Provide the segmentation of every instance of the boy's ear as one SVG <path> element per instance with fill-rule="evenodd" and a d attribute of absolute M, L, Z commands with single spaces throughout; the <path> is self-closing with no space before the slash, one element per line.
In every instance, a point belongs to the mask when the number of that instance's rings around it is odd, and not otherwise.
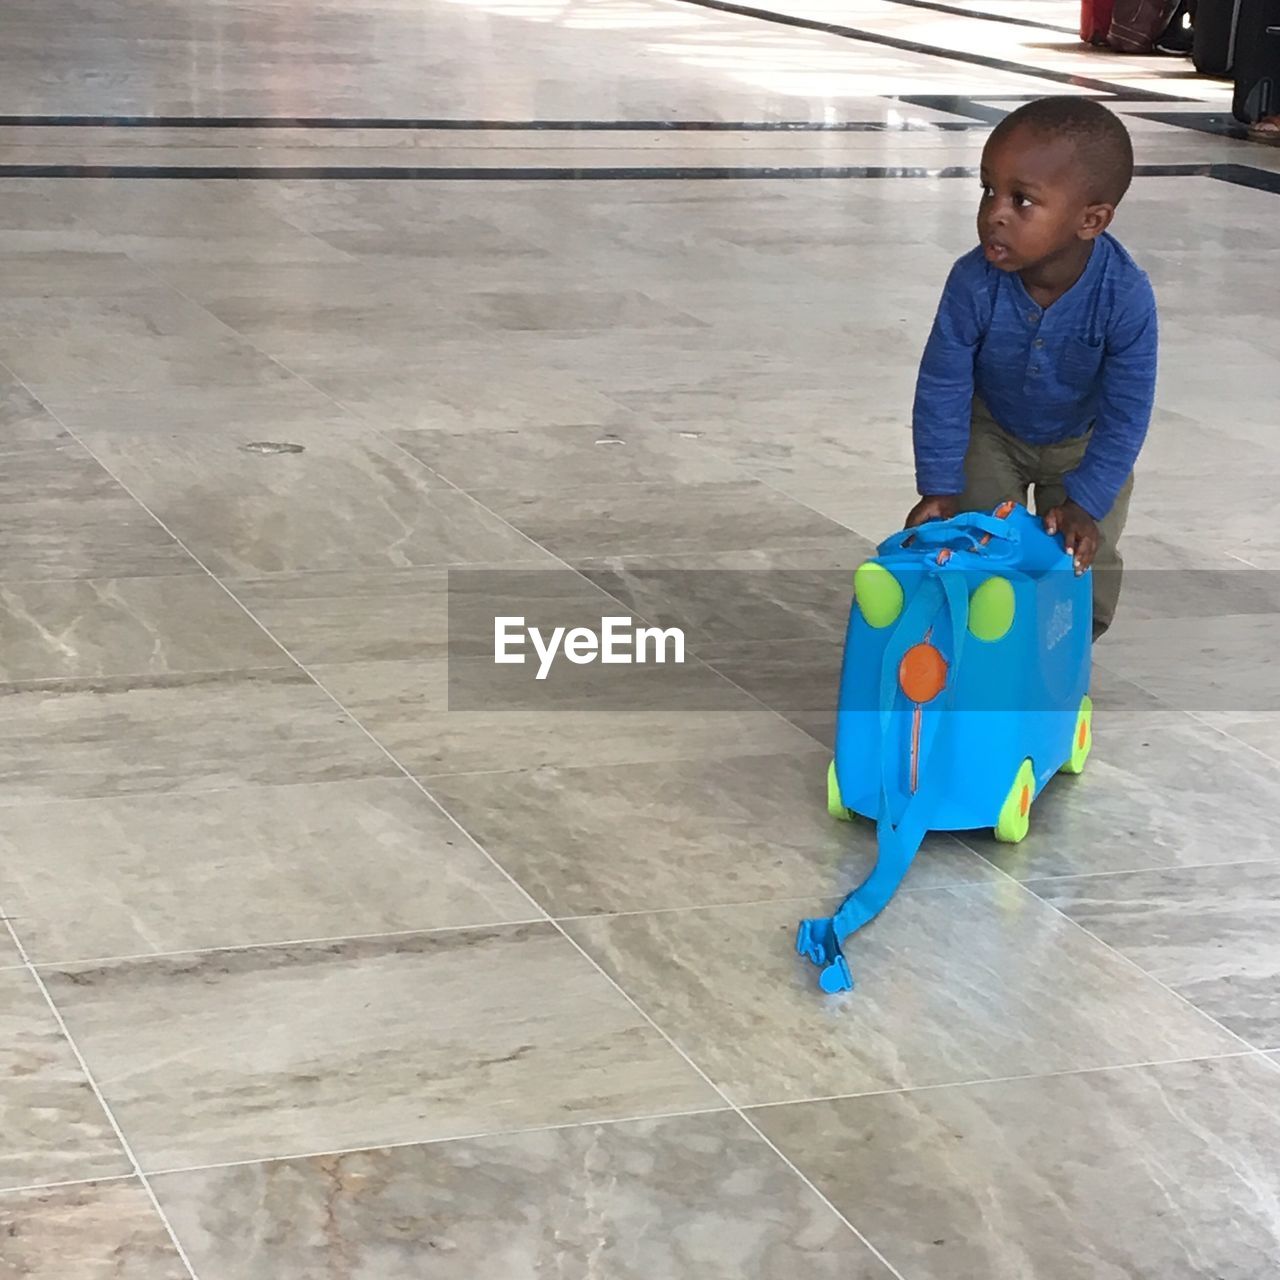
<path fill-rule="evenodd" d="M 1115 204 L 1100 203 L 1087 206 L 1078 233 L 1078 238 L 1085 240 L 1092 240 L 1107 230 L 1114 218 L 1116 211 Z"/>

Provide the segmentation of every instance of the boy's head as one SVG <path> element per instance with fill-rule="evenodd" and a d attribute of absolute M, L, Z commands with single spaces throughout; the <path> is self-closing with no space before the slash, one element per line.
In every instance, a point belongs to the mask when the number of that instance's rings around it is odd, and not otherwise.
<path fill-rule="evenodd" d="M 1091 99 L 1057 97 L 1033 101 L 1003 119 L 989 138 L 982 159 L 983 195 L 978 216 L 978 233 L 989 261 L 1002 270 L 1020 272 L 1061 255 L 1076 251 L 1107 229 L 1132 179 L 1134 164 L 1132 142 L 1124 125 L 1116 115 Z"/>

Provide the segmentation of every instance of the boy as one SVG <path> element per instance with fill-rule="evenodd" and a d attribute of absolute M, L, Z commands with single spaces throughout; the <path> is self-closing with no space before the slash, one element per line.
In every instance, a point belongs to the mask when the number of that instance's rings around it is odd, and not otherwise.
<path fill-rule="evenodd" d="M 1155 299 L 1148 279 L 1107 230 L 1133 176 L 1133 146 L 1119 117 L 1093 101 L 1076 98 L 1049 98 L 1028 104 L 1005 118 L 992 133 L 982 156 L 982 193 L 977 222 L 980 246 L 957 262 L 950 273 L 921 365 L 914 408 L 913 433 L 919 501 L 906 518 L 907 527 L 971 510 L 990 510 L 1009 498 L 1026 504 L 1029 487 L 1050 533 L 1061 532 L 1078 574 L 1094 564 L 1094 639 L 1109 627 L 1118 601 L 1122 563 L 1117 547 L 1132 490 L 1132 469 L 1150 424 L 1156 376 L 1157 326 Z"/>

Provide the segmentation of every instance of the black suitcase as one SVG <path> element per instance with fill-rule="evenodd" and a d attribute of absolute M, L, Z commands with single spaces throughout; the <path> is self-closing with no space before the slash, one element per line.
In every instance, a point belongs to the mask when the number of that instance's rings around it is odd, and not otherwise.
<path fill-rule="evenodd" d="M 1242 0 L 1197 0 L 1195 13 L 1192 58 L 1196 70 L 1204 75 L 1221 78 L 1230 78 L 1233 72 L 1236 37 Z"/>
<path fill-rule="evenodd" d="M 1271 115 L 1280 114 L 1280 0 L 1241 0 L 1241 4 L 1235 51 L 1235 90 L 1233 102 L 1233 116 L 1242 123 L 1251 124 Z"/>

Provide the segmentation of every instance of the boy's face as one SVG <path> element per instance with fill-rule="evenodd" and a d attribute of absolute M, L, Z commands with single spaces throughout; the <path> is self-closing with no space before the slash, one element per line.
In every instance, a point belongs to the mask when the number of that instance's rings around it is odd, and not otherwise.
<path fill-rule="evenodd" d="M 981 170 L 983 189 L 977 220 L 979 238 L 988 260 L 1000 270 L 1011 272 L 1027 270 L 1098 236 L 1109 224 L 1115 209 L 1091 201 L 1074 145 L 1061 136 L 1044 136 L 1024 127 L 992 137 L 984 151 Z"/>

